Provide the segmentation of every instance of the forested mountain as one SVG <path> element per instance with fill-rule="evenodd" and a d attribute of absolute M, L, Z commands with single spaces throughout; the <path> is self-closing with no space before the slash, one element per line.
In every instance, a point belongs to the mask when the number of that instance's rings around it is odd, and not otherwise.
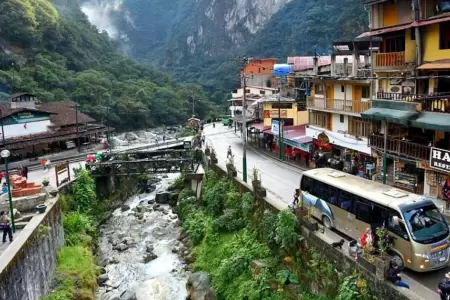
<path fill-rule="evenodd" d="M 321 53 L 326 53 L 332 41 L 345 39 L 352 40 L 361 32 L 368 29 L 368 14 L 359 0 L 190 0 L 83 0 L 84 11 L 97 9 L 91 20 L 100 27 L 105 24 L 100 12 L 109 11 L 110 20 L 104 29 L 118 33 L 118 40 L 130 46 L 128 54 L 142 61 L 151 61 L 158 69 L 170 71 L 178 79 L 198 82 L 205 87 L 208 92 L 215 93 L 213 97 L 216 101 L 223 96 L 219 91 L 227 93 L 238 84 L 238 66 L 229 60 L 234 55 L 245 55 L 259 57 L 276 57 L 283 61 L 289 55 L 313 55 L 315 47 Z"/>
<path fill-rule="evenodd" d="M 81 104 L 83 110 L 99 120 L 104 120 L 110 125 L 122 130 L 165 124 L 177 124 L 184 121 L 191 115 L 192 99 L 197 100 L 196 113 L 204 116 L 212 111 L 212 105 L 199 85 L 178 83 L 149 64 L 137 63 L 132 59 L 122 56 L 118 53 L 121 45 L 120 41 L 113 41 L 105 31 L 100 32 L 88 20 L 86 16 L 80 9 L 79 2 L 72 0 L 54 0 L 54 5 L 46 0 L 1 0 L 0 6 L 0 91 L 3 95 L 15 92 L 35 92 L 42 101 L 53 101 L 70 99 Z"/>

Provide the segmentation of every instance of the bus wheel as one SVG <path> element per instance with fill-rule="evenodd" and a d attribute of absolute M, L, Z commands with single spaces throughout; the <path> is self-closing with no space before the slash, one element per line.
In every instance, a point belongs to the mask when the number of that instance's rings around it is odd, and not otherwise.
<path fill-rule="evenodd" d="M 327 216 L 323 216 L 322 219 L 322 221 L 325 227 L 329 229 L 332 229 L 333 225 L 332 227 L 332 223 L 329 217 Z"/>
<path fill-rule="evenodd" d="M 394 252 L 391 253 L 392 259 L 393 260 L 394 260 L 399 268 L 402 269 L 404 268 L 404 262 L 402 258 L 398 253 Z"/>

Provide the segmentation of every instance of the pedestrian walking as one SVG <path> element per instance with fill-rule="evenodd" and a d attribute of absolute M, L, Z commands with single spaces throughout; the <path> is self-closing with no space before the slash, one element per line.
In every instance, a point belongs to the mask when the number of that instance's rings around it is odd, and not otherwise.
<path fill-rule="evenodd" d="M 300 193 L 300 189 L 295 189 L 294 199 L 293 204 L 294 208 L 298 205 L 299 201 Z"/>
<path fill-rule="evenodd" d="M 231 145 L 230 147 L 229 145 L 227 152 L 227 160 L 228 158 L 233 156 L 232 153 Z"/>
<path fill-rule="evenodd" d="M 438 285 L 438 291 L 441 300 L 450 300 L 450 272 L 448 273 L 446 273 L 445 276 L 447 278 L 440 280 L 440 281 Z"/>
<path fill-rule="evenodd" d="M 44 164 L 44 170 L 50 170 L 51 166 L 51 161 L 48 159 L 47 158 Z"/>
<path fill-rule="evenodd" d="M 24 166 L 23 169 L 23 175 L 22 176 L 26 178 L 27 180 L 28 178 L 28 173 L 29 171 L 27 166 Z"/>
<path fill-rule="evenodd" d="M 3 243 L 6 243 L 6 236 L 8 235 L 10 243 L 11 241 L 12 243 L 13 239 L 12 230 L 10 224 L 10 218 L 6 215 L 4 211 L 1 211 L 0 214 L 0 223 L 3 227 L 3 240 L 2 238 Z"/>

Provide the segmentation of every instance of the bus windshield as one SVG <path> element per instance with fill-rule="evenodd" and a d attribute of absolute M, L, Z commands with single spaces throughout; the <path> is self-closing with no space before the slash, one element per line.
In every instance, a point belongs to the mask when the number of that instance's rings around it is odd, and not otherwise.
<path fill-rule="evenodd" d="M 404 219 L 411 233 L 412 239 L 418 243 L 427 244 L 437 242 L 442 240 L 448 236 L 449 232 L 449 228 L 446 222 L 441 213 L 437 210 L 436 206 L 432 205 L 427 205 L 425 206 L 411 209 L 403 212 Z"/>

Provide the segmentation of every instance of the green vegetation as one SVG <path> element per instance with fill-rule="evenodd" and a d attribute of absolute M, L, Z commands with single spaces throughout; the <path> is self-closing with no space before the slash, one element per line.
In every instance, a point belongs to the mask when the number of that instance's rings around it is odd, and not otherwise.
<path fill-rule="evenodd" d="M 78 171 L 77 181 L 71 186 L 71 194 L 67 195 L 60 195 L 63 213 L 63 223 L 66 246 L 61 249 L 58 254 L 58 262 L 55 275 L 56 288 L 45 300 L 79 300 L 95 300 L 96 278 L 98 270 L 95 264 L 94 255 L 96 244 L 98 224 L 105 212 L 98 213 L 103 208 L 101 201 L 97 201 L 94 181 L 85 169 Z"/>
<path fill-rule="evenodd" d="M 201 202 L 191 196 L 180 196 L 178 209 L 183 229 L 193 246 L 194 270 L 202 270 L 212 274 L 212 283 L 219 295 L 219 299 L 243 299 L 246 295 L 252 300 L 304 299 L 313 300 L 341 299 L 352 300 L 366 300 L 373 299 L 369 295 L 367 284 L 357 273 L 351 274 L 337 273 L 332 264 L 316 249 L 304 243 L 304 238 L 297 233 L 298 221 L 296 217 L 289 209 L 276 213 L 263 210 L 249 193 L 240 194 L 232 181 L 226 178 L 219 178 L 214 172 L 208 172 L 203 187 L 203 198 Z M 318 288 L 322 296 L 312 294 L 306 286 L 313 282 Z"/>
<path fill-rule="evenodd" d="M 148 64 L 140 64 L 129 58 L 120 55 L 118 45 L 111 40 L 105 32 L 99 33 L 97 29 L 89 23 L 86 17 L 78 7 L 78 1 L 55 0 L 59 13 L 49 0 L 31 1 L 5 0 L 0 3 L 0 11 L 7 12 L 0 17 L 0 27 L 2 31 L 0 42 L 0 60 L 0 93 L 19 92 L 35 92 L 41 101 L 51 101 L 72 100 L 80 104 L 82 110 L 98 120 L 103 121 L 119 130 L 125 130 L 165 124 L 178 124 L 191 116 L 192 99 L 196 99 L 196 114 L 204 118 L 213 111 L 211 103 L 199 85 L 174 82 L 167 74 L 160 72 Z"/>
<path fill-rule="evenodd" d="M 95 299 L 96 277 L 96 267 L 93 254 L 89 249 L 81 246 L 66 246 L 61 249 L 58 254 L 58 263 L 55 277 L 58 285 L 57 289 L 50 294 L 45 300 L 67 300 L 71 299 L 76 300 L 91 300 Z"/>

